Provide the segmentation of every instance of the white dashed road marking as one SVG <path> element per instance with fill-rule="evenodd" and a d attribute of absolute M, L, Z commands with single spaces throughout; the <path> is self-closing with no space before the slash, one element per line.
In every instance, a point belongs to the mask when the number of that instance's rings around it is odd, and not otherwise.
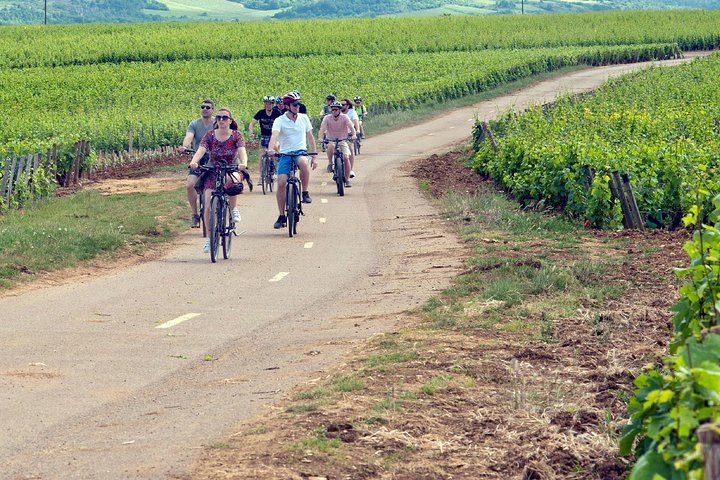
<path fill-rule="evenodd" d="M 322 198 L 321 201 L 321 203 L 325 204 L 328 203 L 328 200 L 324 198 Z"/>
<path fill-rule="evenodd" d="M 319 219 L 320 223 L 326 223 L 326 218 L 321 218 Z"/>
<path fill-rule="evenodd" d="M 314 243 L 312 242 L 307 242 L 304 244 L 304 248 L 307 249 L 311 249 L 313 247 Z"/>
<path fill-rule="evenodd" d="M 288 272 L 281 272 L 279 273 L 269 280 L 269 282 L 278 282 L 280 281 L 290 273 Z"/>
<path fill-rule="evenodd" d="M 202 314 L 199 313 L 190 313 L 183 315 L 167 322 L 161 324 L 155 327 L 156 328 L 167 329 L 198 316 Z"/>

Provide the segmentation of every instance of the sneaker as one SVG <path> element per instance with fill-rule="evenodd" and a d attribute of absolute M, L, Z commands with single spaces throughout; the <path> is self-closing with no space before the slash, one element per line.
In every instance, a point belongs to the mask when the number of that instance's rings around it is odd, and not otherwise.
<path fill-rule="evenodd" d="M 233 208 L 232 211 L 232 217 L 235 222 L 237 222 L 241 221 L 241 216 L 238 208 Z"/>
<path fill-rule="evenodd" d="M 306 192 L 302 192 L 302 203 L 304 203 L 308 204 L 312 203 L 312 200 L 309 194 L 309 192 L 305 191 Z"/>
<path fill-rule="evenodd" d="M 275 221 L 274 227 L 275 229 L 279 229 L 285 227 L 286 225 L 286 216 L 284 215 L 279 215 L 279 216 L 276 222 Z"/>
<path fill-rule="evenodd" d="M 196 214 L 194 214 L 192 215 L 191 224 L 191 228 L 199 228 L 200 226 L 200 216 Z"/>
<path fill-rule="evenodd" d="M 333 172 L 333 168 L 332 164 L 328 164 L 326 170 L 327 173 L 331 173 Z"/>
<path fill-rule="evenodd" d="M 346 180 L 344 183 L 345 188 L 351 188 L 352 186 L 350 182 Z"/>
<path fill-rule="evenodd" d="M 355 177 L 355 173 L 352 169 L 350 173 L 350 178 L 354 178 Z"/>
<path fill-rule="evenodd" d="M 206 253 L 210 253 L 210 239 L 206 240 L 203 248 L 203 252 Z"/>

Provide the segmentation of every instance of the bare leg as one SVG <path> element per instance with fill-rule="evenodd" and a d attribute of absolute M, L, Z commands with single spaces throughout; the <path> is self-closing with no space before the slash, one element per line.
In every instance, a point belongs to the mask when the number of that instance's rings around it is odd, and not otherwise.
<path fill-rule="evenodd" d="M 309 183 L 310 172 L 310 168 L 308 164 L 308 160 L 306 156 L 301 156 L 298 160 L 298 165 L 300 172 L 300 179 L 302 184 L 303 192 L 307 191 Z"/>
<path fill-rule="evenodd" d="M 195 189 L 195 185 L 198 179 L 198 177 L 194 175 L 188 175 L 186 182 L 187 199 L 194 216 L 198 214 L 197 207 L 197 192 Z"/>
<path fill-rule="evenodd" d="M 206 188 L 204 191 L 205 200 L 204 211 L 204 220 L 207 227 L 209 230 L 210 220 L 210 213 L 211 195 L 212 189 Z"/>
<path fill-rule="evenodd" d="M 285 215 L 285 189 L 287 182 L 288 178 L 288 174 L 282 174 L 278 176 L 278 180 L 276 196 L 279 215 Z"/>

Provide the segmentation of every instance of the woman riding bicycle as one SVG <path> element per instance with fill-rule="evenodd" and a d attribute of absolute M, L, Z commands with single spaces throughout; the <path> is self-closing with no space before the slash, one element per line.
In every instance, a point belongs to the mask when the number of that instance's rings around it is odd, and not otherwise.
<path fill-rule="evenodd" d="M 203 177 L 202 182 L 205 199 L 205 208 L 203 213 L 206 225 L 209 225 L 209 210 L 211 193 L 215 186 L 215 178 L 219 171 L 219 166 L 223 163 L 230 165 L 238 164 L 239 170 L 245 170 L 247 166 L 247 156 L 244 138 L 238 130 L 238 126 L 232 115 L 231 111 L 227 108 L 221 108 L 215 117 L 214 130 L 207 132 L 203 138 L 198 149 L 191 160 L 190 168 L 194 169 L 198 168 L 199 161 L 206 152 L 210 152 L 210 163 L 215 166 L 215 170 L 209 172 Z M 236 195 L 240 193 L 241 188 L 236 186 L 238 184 L 242 185 L 242 177 L 238 174 L 230 174 L 226 180 L 230 185 L 228 196 L 234 222 L 240 221 L 240 213 L 237 207 L 237 199 Z M 203 248 L 205 253 L 209 252 L 211 240 L 207 239 Z"/>

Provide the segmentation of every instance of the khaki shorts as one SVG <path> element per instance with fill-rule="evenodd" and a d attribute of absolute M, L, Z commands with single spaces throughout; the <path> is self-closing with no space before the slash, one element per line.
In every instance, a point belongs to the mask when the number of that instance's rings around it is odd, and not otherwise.
<path fill-rule="evenodd" d="M 343 140 L 337 143 L 340 150 L 344 156 L 350 156 L 350 150 L 349 145 L 347 140 Z M 335 144 L 336 143 L 332 142 L 328 145 L 334 146 Z"/>

